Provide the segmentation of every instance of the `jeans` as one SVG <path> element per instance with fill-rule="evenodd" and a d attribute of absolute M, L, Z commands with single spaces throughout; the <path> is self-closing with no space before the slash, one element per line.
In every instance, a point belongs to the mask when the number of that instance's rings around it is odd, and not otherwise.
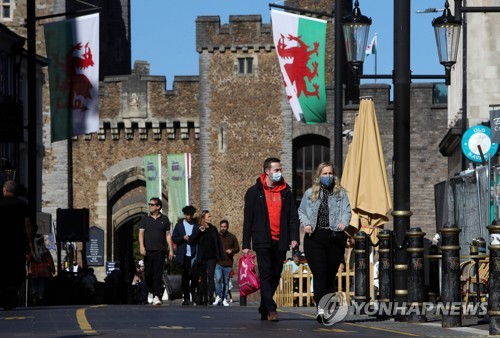
<path fill-rule="evenodd" d="M 229 291 L 229 283 L 230 277 L 229 277 L 232 270 L 232 266 L 222 266 L 218 264 L 217 263 L 215 270 L 215 280 L 216 286 L 215 284 L 216 290 L 215 290 L 217 297 L 218 295 L 221 299 L 225 299 L 228 297 Z"/>

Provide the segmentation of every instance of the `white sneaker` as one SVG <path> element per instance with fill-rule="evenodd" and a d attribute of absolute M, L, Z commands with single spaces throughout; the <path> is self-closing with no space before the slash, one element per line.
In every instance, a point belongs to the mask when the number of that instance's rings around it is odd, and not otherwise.
<path fill-rule="evenodd" d="M 212 305 L 213 305 L 215 306 L 220 304 L 221 300 L 221 299 L 218 295 L 215 300 Z"/>
<path fill-rule="evenodd" d="M 155 306 L 162 305 L 162 301 L 156 296 L 155 296 L 152 303 Z"/>
<path fill-rule="evenodd" d="M 316 320 L 320 323 L 324 323 L 324 309 L 320 308 L 319 308 L 316 316 Z"/>
<path fill-rule="evenodd" d="M 153 302 L 153 298 L 154 298 L 152 293 L 148 293 L 148 299 L 147 297 L 148 304 L 152 304 Z"/>
<path fill-rule="evenodd" d="M 223 302 L 223 306 L 229 306 L 230 304 L 227 299 L 224 299 Z"/>

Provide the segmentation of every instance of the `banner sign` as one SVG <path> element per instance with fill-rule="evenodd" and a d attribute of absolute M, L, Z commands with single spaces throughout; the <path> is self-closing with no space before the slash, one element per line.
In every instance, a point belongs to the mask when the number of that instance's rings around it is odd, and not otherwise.
<path fill-rule="evenodd" d="M 92 226 L 89 230 L 89 240 L 86 244 L 86 248 L 87 264 L 89 266 L 104 266 L 104 230 L 96 226 Z"/>
<path fill-rule="evenodd" d="M 182 209 L 189 204 L 189 181 L 191 174 L 191 156 L 187 152 L 182 154 L 168 154 L 167 157 L 168 179 L 168 217 L 174 225 L 178 221 L 176 220 L 183 218 Z"/>
<path fill-rule="evenodd" d="M 146 180 L 146 203 L 149 203 L 150 199 L 154 197 L 160 199 L 162 198 L 161 183 L 161 154 L 154 154 L 150 155 L 144 155 L 144 172 Z"/>
<path fill-rule="evenodd" d="M 491 141 L 494 143 L 500 143 L 500 106 L 496 105 L 494 106 L 490 106 L 490 115 L 491 137 Z"/>
<path fill-rule="evenodd" d="M 498 143 L 493 143 L 491 137 L 491 131 L 489 127 L 481 125 L 477 125 L 468 129 L 464 134 L 462 138 L 462 151 L 465 156 L 471 161 L 481 163 L 479 162 L 487 161 L 495 155 L 498 149 Z"/>

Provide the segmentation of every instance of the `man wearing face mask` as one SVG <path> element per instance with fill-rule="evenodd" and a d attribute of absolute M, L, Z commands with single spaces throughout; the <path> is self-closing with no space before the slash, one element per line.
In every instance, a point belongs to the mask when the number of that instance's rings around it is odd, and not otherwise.
<path fill-rule="evenodd" d="M 348 235 L 353 234 L 356 230 L 349 226 L 351 215 L 351 210 L 346 191 L 341 187 L 333 164 L 329 162 L 322 162 L 318 167 L 315 174 L 312 187 L 305 191 L 298 211 L 301 225 L 304 229 L 304 250 L 310 267 L 314 277 L 314 300 L 318 306 L 323 295 L 334 292 L 335 278 L 340 264 L 344 256 Z M 318 308 L 316 319 L 320 322 L 326 322 L 324 309 Z"/>
<path fill-rule="evenodd" d="M 273 296 L 279 283 L 284 260 L 286 256 L 286 252 L 290 247 L 295 248 L 299 246 L 299 223 L 297 210 L 294 197 L 290 187 L 282 177 L 282 166 L 278 158 L 269 158 L 264 161 L 263 172 L 254 185 L 247 190 L 245 197 L 242 250 L 243 254 L 247 254 L 251 246 L 257 255 L 259 275 L 261 286 L 261 302 L 258 310 L 261 315 L 261 319 L 275 322 L 279 320 L 277 309 Z"/>

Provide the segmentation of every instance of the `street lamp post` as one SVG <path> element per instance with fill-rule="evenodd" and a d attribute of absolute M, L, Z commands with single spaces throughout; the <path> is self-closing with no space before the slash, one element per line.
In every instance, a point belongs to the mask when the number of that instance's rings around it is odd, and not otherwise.
<path fill-rule="evenodd" d="M 408 293 L 407 286 L 407 269 L 406 234 L 409 229 L 411 215 L 410 206 L 410 79 L 410 0 L 394 0 L 394 107 L 393 130 L 394 134 L 393 163 L 394 180 L 393 199 L 394 209 L 392 213 L 393 217 L 395 242 L 394 273 L 394 294 L 396 302 L 406 302 Z"/>
<path fill-rule="evenodd" d="M 38 163 L 37 158 L 37 112 L 38 108 L 37 104 L 36 71 L 36 11 L 35 0 L 27 0 L 27 75 L 28 117 L 28 193 L 29 217 L 35 223 L 37 208 L 37 193 L 38 189 L 37 172 Z"/>
<path fill-rule="evenodd" d="M 449 2 L 446 0 L 445 4 L 445 8 L 441 17 L 434 19 L 432 24 L 435 30 L 436 40 L 440 62 L 445 66 L 446 72 L 446 84 L 450 85 L 451 67 L 457 62 L 457 54 L 460 37 L 460 31 L 463 26 L 462 45 L 463 48 L 462 67 L 462 136 L 468 128 L 467 89 L 467 22 L 465 13 L 487 13 L 500 12 L 500 7 L 466 7 L 462 5 L 462 0 L 454 0 L 455 4 L 455 15 L 452 15 L 449 9 Z M 462 155 L 462 170 L 466 170 L 466 158 Z"/>
<path fill-rule="evenodd" d="M 351 65 L 354 72 L 355 92 L 359 93 L 357 82 L 359 70 L 364 60 L 369 31 L 372 20 L 361 13 L 358 0 L 355 1 L 353 10 L 348 16 L 343 17 L 344 4 L 342 0 L 336 0 L 335 5 L 335 90 L 335 107 L 334 130 L 334 162 L 339 177 L 342 177 L 343 161 L 343 147 L 342 143 L 343 123 L 343 90 L 344 76 L 343 61 L 346 53 L 348 63 Z M 342 43 L 345 41 L 345 49 Z"/>
<path fill-rule="evenodd" d="M 448 0 L 445 3 L 445 8 L 442 16 L 433 20 L 433 24 L 436 34 L 436 40 L 440 61 L 445 66 L 447 74 L 447 84 L 449 84 L 449 79 L 451 66 L 456 62 L 461 26 L 464 30 L 462 37 L 463 56 L 462 65 L 462 136 L 468 128 L 467 109 L 467 24 L 465 13 L 485 13 L 500 12 L 500 7 L 466 7 L 462 6 L 462 0 L 455 0 L 455 14 L 453 17 L 449 8 Z M 489 333 L 494 336 L 500 332 L 500 315 L 498 298 L 498 274 L 494 275 L 495 268 L 490 268 L 490 291 L 488 307 L 489 321 Z M 491 244 L 490 249 L 490 261 L 494 261 L 495 252 L 496 246 Z M 462 170 L 466 170 L 466 159 L 462 154 Z M 453 280 L 458 284 L 459 276 L 455 274 Z M 496 224 L 492 224 L 489 228 L 490 230 L 496 227 Z"/>
<path fill-rule="evenodd" d="M 407 271 L 406 234 L 409 229 L 411 213 L 410 208 L 410 83 L 411 79 L 410 62 L 410 0 L 394 0 L 394 73 L 392 77 L 394 84 L 394 116 L 393 120 L 394 138 L 393 163 L 394 183 L 394 211 L 392 212 L 394 225 L 395 250 L 394 263 L 394 297 L 397 302 L 405 302 L 407 298 Z M 344 34 L 346 45 L 348 61 L 352 63 L 353 69 L 357 71 L 364 59 L 369 25 L 366 17 L 358 22 L 364 22 L 364 27 L 359 27 L 349 22 L 357 20 L 345 20 L 344 27 Z M 358 1 L 356 0 L 352 18 L 359 14 Z M 361 32 L 365 33 L 364 47 L 360 48 L 363 36 Z"/>

